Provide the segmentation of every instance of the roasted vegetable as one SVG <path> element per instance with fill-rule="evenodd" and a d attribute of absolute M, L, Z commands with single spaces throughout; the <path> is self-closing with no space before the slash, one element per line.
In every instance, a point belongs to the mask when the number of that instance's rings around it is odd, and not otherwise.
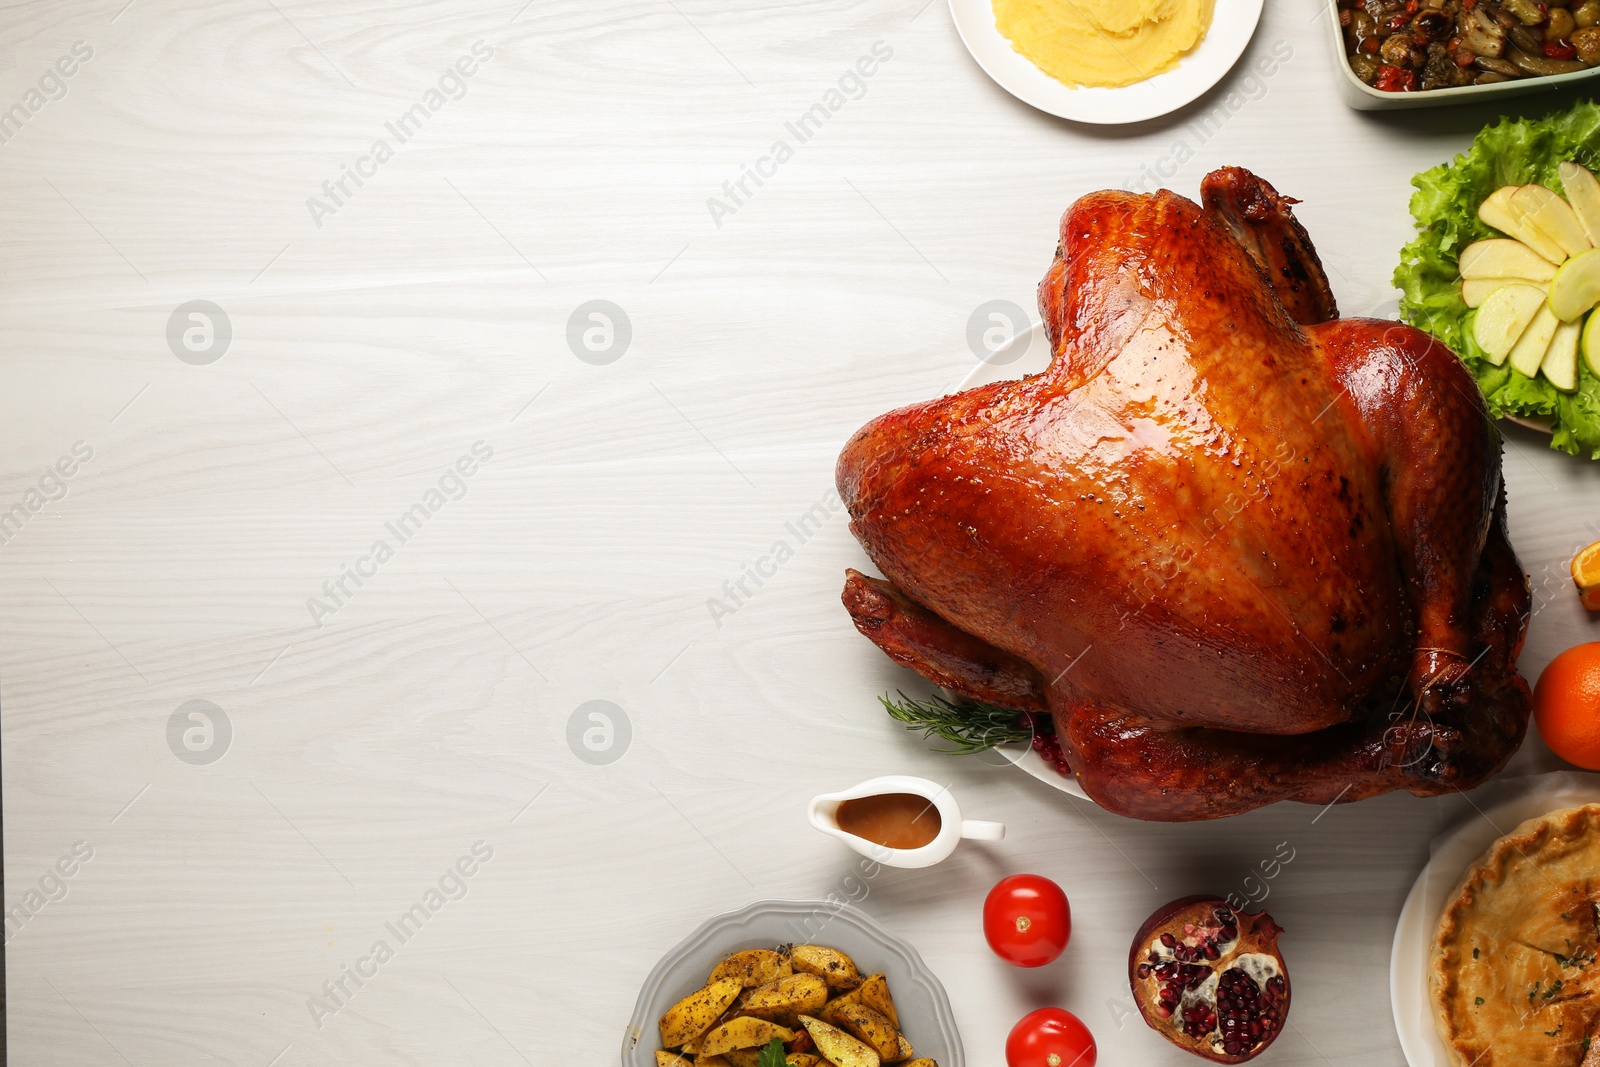
<path fill-rule="evenodd" d="M 668 1049 L 677 1048 L 700 1037 L 712 1028 L 721 1016 L 738 996 L 743 987 L 737 980 L 718 980 L 711 983 L 680 1001 L 662 1015 L 659 1025 L 662 1046 Z"/>
<path fill-rule="evenodd" d="M 880 973 L 869 975 L 855 991 L 856 998 L 862 1003 L 886 1017 L 897 1029 L 900 1025 L 899 1018 L 885 975 Z"/>
<path fill-rule="evenodd" d="M 850 957 L 835 949 L 816 945 L 796 945 L 792 951 L 791 958 L 794 970 L 822 977 L 830 990 L 843 991 L 853 990 L 860 983 L 860 976 L 856 965 Z"/>
<path fill-rule="evenodd" d="M 715 981 L 728 978 L 738 978 L 746 989 L 768 984 L 791 974 L 792 970 L 788 957 L 777 951 L 762 949 L 751 949 L 734 953 L 726 958 L 714 968 L 708 981 Z"/>
<path fill-rule="evenodd" d="M 740 1012 L 792 1026 L 798 1024 L 798 1017 L 803 1014 L 816 1015 L 828 1001 L 828 989 L 824 980 L 815 974 L 801 973 L 782 978 L 772 983 L 750 990 L 737 1006 Z"/>
<path fill-rule="evenodd" d="M 845 1031 L 871 1047 L 882 1061 L 891 1062 L 899 1059 L 900 1039 L 898 1028 L 883 1015 L 857 1000 L 836 1000 L 825 1007 L 818 1017 L 824 1021 Z"/>
<path fill-rule="evenodd" d="M 848 1033 L 820 1019 L 807 1016 L 802 1018 L 802 1023 L 823 1056 L 837 1067 L 880 1067 L 881 1058 L 875 1050 Z"/>
<path fill-rule="evenodd" d="M 794 1038 L 794 1031 L 771 1022 L 751 1016 L 742 1016 L 717 1026 L 706 1035 L 700 1046 L 700 1055 L 719 1055 L 732 1050 L 763 1046 L 775 1038 L 787 1043 Z"/>

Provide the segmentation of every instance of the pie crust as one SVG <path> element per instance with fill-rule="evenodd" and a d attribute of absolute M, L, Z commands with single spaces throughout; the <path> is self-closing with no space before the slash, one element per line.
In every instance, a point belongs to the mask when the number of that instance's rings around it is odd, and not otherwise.
<path fill-rule="evenodd" d="M 1600 1062 L 1600 967 L 1595 964 L 1600 935 L 1600 804 L 1556 811 L 1527 821 L 1496 841 L 1464 875 L 1444 911 L 1435 937 L 1429 987 L 1438 1032 L 1455 1067 L 1593 1067 Z"/>

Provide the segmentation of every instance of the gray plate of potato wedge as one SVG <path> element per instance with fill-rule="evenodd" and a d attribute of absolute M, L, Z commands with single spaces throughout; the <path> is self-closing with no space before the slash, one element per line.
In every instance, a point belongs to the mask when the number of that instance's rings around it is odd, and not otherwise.
<path fill-rule="evenodd" d="M 784 1067 L 966 1067 L 962 1046 L 946 992 L 912 946 L 883 930 L 864 913 L 848 905 L 819 901 L 764 900 L 708 921 L 665 956 L 647 978 L 621 1045 L 621 1067 L 768 1067 L 761 1054 L 775 1039 L 785 1044 Z"/>

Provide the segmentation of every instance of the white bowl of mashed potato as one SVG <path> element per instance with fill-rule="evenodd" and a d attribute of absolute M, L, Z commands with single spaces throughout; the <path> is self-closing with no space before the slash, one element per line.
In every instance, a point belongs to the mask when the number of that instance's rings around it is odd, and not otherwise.
<path fill-rule="evenodd" d="M 1051 114 L 1081 122 L 1105 124 L 1135 122 L 1157 117 L 1189 104 L 1218 82 L 1238 61 L 1259 22 L 1264 0 L 950 0 L 952 15 L 969 52 L 989 76 L 1018 99 Z"/>

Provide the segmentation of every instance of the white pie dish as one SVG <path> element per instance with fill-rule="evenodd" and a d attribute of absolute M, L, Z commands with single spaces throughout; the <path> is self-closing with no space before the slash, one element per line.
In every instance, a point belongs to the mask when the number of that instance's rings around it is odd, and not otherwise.
<path fill-rule="evenodd" d="M 1392 943 L 1390 985 L 1392 1011 L 1398 1036 L 1409 1067 L 1452 1067 L 1449 1055 L 1436 1030 L 1429 994 L 1428 975 L 1434 938 L 1440 916 L 1466 870 L 1484 854 L 1495 840 L 1513 831 L 1521 822 L 1561 809 L 1600 802 L 1600 775 L 1575 772 L 1559 772 L 1495 781 L 1467 799 L 1475 805 L 1467 818 L 1433 841 L 1430 860 L 1419 875 L 1404 904 Z"/>

